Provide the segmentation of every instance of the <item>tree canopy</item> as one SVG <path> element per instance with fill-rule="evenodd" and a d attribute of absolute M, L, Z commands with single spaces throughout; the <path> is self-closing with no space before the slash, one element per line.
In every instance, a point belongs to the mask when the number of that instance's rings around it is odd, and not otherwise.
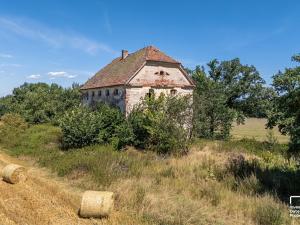
<path fill-rule="evenodd" d="M 300 151 L 300 66 L 296 66 L 295 68 L 286 68 L 284 72 L 279 71 L 276 75 L 273 76 L 273 84 L 272 84 L 278 95 L 273 101 L 274 105 L 268 116 L 268 127 L 272 128 L 278 124 L 279 129 L 282 134 L 287 134 L 291 136 L 290 149 L 292 151 Z M 300 55 L 296 55 L 291 58 L 297 63 L 300 63 Z"/>

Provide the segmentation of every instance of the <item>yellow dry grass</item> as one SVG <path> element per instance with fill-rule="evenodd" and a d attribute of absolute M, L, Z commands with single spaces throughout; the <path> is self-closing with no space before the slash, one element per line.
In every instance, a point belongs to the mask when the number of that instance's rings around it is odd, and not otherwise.
<path fill-rule="evenodd" d="M 140 176 L 125 177 L 112 183 L 106 190 L 114 192 L 116 197 L 114 212 L 106 219 L 82 219 L 77 216 L 78 209 L 83 189 L 73 188 L 77 184 L 86 189 L 101 190 L 99 186 L 91 181 L 88 176 L 72 181 L 59 179 L 44 169 L 36 168 L 31 164 L 12 158 L 0 152 L 0 168 L 9 163 L 17 163 L 30 168 L 28 172 L 28 180 L 22 185 L 10 185 L 4 182 L 0 182 L 0 193 L 7 193 L 0 196 L 0 224 L 76 224 L 120 224 L 124 225 L 155 224 L 169 224 L 196 225 L 217 224 L 230 225 L 234 224 L 249 225 L 256 225 L 255 214 L 258 206 L 270 206 L 279 208 L 284 218 L 289 218 L 287 206 L 280 202 L 270 195 L 248 195 L 238 191 L 233 191 L 227 185 L 231 182 L 218 182 L 217 174 L 224 166 L 230 153 L 217 151 L 210 147 L 202 149 L 194 147 L 189 154 L 183 157 L 172 157 L 158 160 L 143 168 L 139 168 L 142 172 Z M 144 154 L 131 149 L 136 154 Z M 296 219 L 293 224 L 300 224 Z"/>
<path fill-rule="evenodd" d="M 268 131 L 265 127 L 266 122 L 267 124 L 267 120 L 262 118 L 247 118 L 245 122 L 245 124 L 235 125 L 234 126 L 231 133 L 233 137 L 234 138 L 238 139 L 247 138 L 253 138 L 259 141 L 265 141 L 267 137 Z M 280 143 L 286 143 L 289 141 L 289 137 L 284 135 L 283 135 L 279 132 L 277 127 L 275 127 L 272 131 L 274 135 Z"/>

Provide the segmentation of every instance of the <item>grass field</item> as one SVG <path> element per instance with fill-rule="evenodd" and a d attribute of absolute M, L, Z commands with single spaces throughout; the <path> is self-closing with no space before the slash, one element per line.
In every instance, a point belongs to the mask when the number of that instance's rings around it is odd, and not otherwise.
<path fill-rule="evenodd" d="M 59 128 L 48 125 L 33 125 L 18 137 L 15 133 L 6 133 L 7 137 L 0 137 L 0 145 L 5 148 L 8 153 L 16 157 L 34 159 L 41 166 L 49 168 L 56 174 L 65 178 L 73 185 L 83 189 L 102 190 L 109 190 L 116 193 L 116 210 L 124 225 L 138 224 L 161 225 L 204 225 L 208 224 L 225 225 L 239 224 L 250 225 L 272 225 L 299 224 L 297 220 L 292 220 L 289 216 L 286 201 L 289 195 L 299 189 L 300 185 L 294 183 L 300 177 L 296 169 L 296 161 L 288 160 L 278 151 L 265 150 L 262 144 L 253 140 L 233 140 L 226 142 L 218 141 L 200 140 L 195 142 L 186 156 L 178 157 L 173 156 L 165 157 L 158 155 L 153 152 L 143 152 L 132 149 L 125 151 L 116 151 L 109 145 L 99 145 L 66 151 L 61 151 L 59 147 L 61 133 Z M 111 224 L 117 224 L 117 218 L 110 218 Z M 282 145 L 278 145 L 279 150 Z"/>
<path fill-rule="evenodd" d="M 253 138 L 259 141 L 265 141 L 269 130 L 265 128 L 265 124 L 267 123 L 267 119 L 251 118 L 247 118 L 245 122 L 245 124 L 237 125 L 234 126 L 231 134 L 232 134 L 233 138 L 237 139 L 248 138 Z M 277 127 L 270 131 L 273 132 L 274 135 L 280 143 L 286 143 L 289 141 L 289 137 L 283 135 L 279 132 Z"/>

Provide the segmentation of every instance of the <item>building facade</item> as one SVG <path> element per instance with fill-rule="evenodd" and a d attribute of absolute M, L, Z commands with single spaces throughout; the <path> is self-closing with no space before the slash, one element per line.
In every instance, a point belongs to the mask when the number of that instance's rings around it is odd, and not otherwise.
<path fill-rule="evenodd" d="M 128 114 L 137 103 L 147 95 L 153 95 L 158 96 L 162 93 L 169 95 L 191 95 L 193 92 L 194 85 L 191 79 L 183 68 L 180 62 L 177 61 L 168 56 L 153 46 L 149 46 L 128 55 L 128 51 L 123 50 L 121 56 L 113 60 L 113 61 L 98 72 L 90 79 L 85 83 L 81 89 L 83 98 L 83 104 L 89 105 L 98 102 L 104 102 L 119 107 L 122 112 Z"/>

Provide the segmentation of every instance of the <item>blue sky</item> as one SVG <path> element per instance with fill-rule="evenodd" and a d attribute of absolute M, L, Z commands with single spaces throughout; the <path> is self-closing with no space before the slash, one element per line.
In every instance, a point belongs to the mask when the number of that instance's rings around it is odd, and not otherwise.
<path fill-rule="evenodd" d="M 120 54 L 121 49 L 126 49 L 132 52 L 148 45 L 154 45 L 169 55 L 182 62 L 184 66 L 192 68 L 196 65 L 203 65 L 213 58 L 224 60 L 239 57 L 243 63 L 255 65 L 267 83 L 271 83 L 271 76 L 279 70 L 294 65 L 289 61 L 292 55 L 300 52 L 300 1 L 272 1 L 262 0 L 242 1 L 238 0 L 192 1 L 164 1 L 160 0 L 140 1 L 54 0 L 18 0 L 0 0 L 0 97 L 9 93 L 16 87 L 25 82 L 54 82 L 68 87 L 74 82 L 83 83 L 98 70 Z"/>

